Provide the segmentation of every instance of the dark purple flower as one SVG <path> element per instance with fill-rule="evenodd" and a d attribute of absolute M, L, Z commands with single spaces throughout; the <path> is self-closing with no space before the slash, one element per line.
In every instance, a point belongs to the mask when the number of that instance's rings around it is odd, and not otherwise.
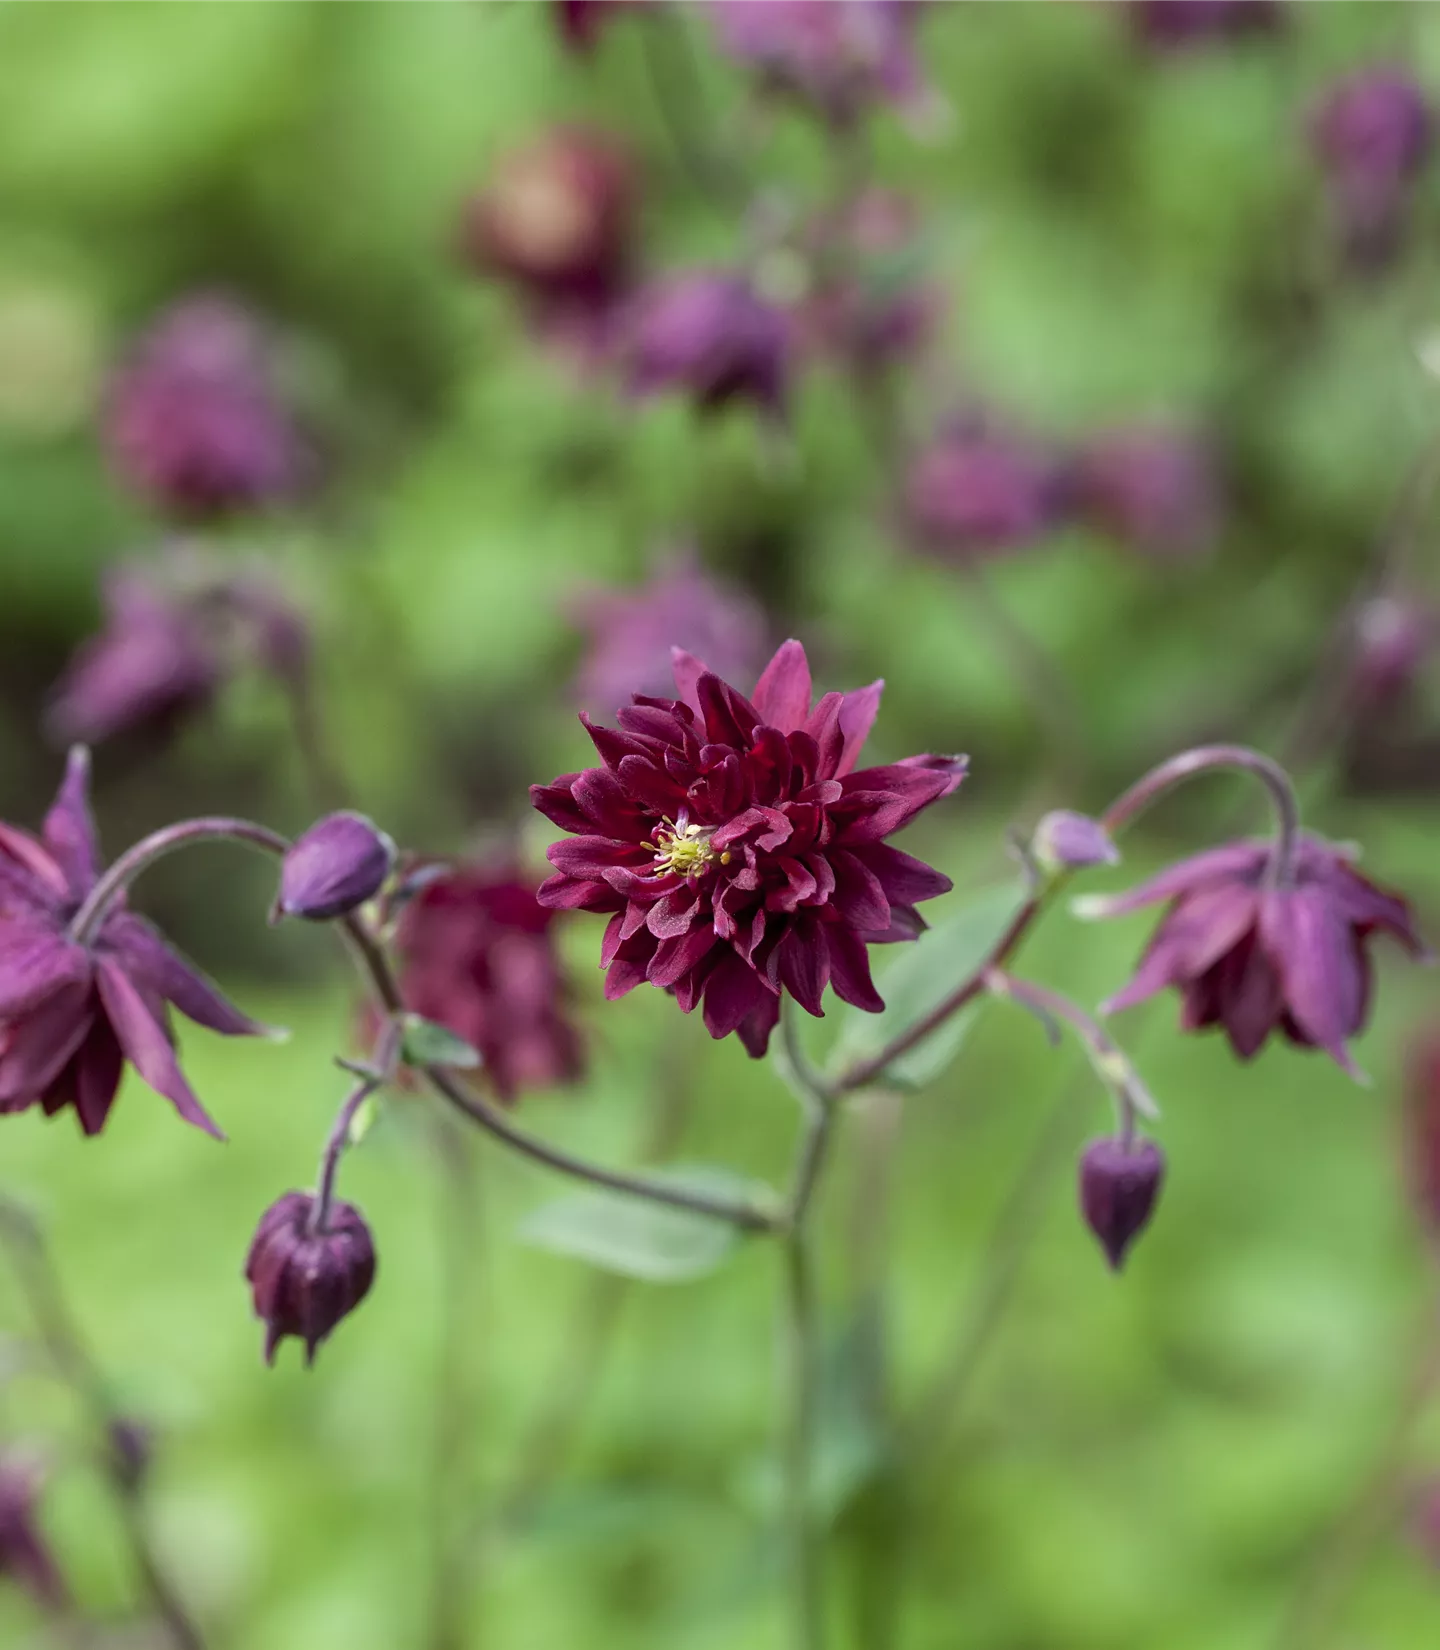
<path fill-rule="evenodd" d="M 1079 1202 L 1084 1219 L 1103 1247 L 1112 1270 L 1119 1270 L 1132 1243 L 1149 1222 L 1163 1180 L 1165 1164 L 1163 1153 L 1154 1142 L 1140 1137 L 1128 1142 L 1115 1138 L 1101 1138 L 1090 1143 L 1082 1155 L 1079 1174 Z"/>
<path fill-rule="evenodd" d="M 587 55 L 593 51 L 602 29 L 617 16 L 644 0 L 552 0 L 551 10 L 560 39 L 569 51 Z"/>
<path fill-rule="evenodd" d="M 758 73 L 766 90 L 801 98 L 836 126 L 850 125 L 877 101 L 904 107 L 920 104 L 927 95 L 910 36 L 921 9 L 902 0 L 708 0 L 722 50 Z"/>
<path fill-rule="evenodd" d="M 1416 958 L 1426 953 L 1405 901 L 1370 884 L 1337 846 L 1308 835 L 1299 839 L 1292 877 L 1285 886 L 1268 885 L 1275 845 L 1261 841 L 1237 842 L 1190 857 L 1128 892 L 1081 901 L 1084 914 L 1110 917 L 1167 900 L 1168 906 L 1131 982 L 1105 1005 L 1105 1013 L 1130 1007 L 1173 985 L 1183 993 L 1182 1029 L 1186 1031 L 1221 1024 L 1240 1058 L 1251 1059 L 1277 1028 L 1296 1045 L 1325 1049 L 1351 1075 L 1359 1075 L 1346 1046 L 1367 1021 L 1371 994 L 1370 937 L 1378 931 L 1392 933 Z"/>
<path fill-rule="evenodd" d="M 536 883 L 511 862 L 423 868 L 397 926 L 396 945 L 401 961 L 401 992 L 405 1008 L 449 1030 L 481 1053 L 485 1072 L 500 1098 L 509 1103 L 524 1091 L 574 1083 L 584 1074 L 581 1038 L 570 1018 L 568 984 L 554 943 L 554 913 L 536 902 Z"/>
<path fill-rule="evenodd" d="M 466 257 L 477 272 L 506 280 L 545 315 L 558 311 L 601 312 L 615 303 L 629 283 L 635 249 L 638 178 L 633 161 L 614 139 L 604 133 L 563 126 L 500 158 L 490 182 L 466 204 L 461 236 Z"/>
<path fill-rule="evenodd" d="M 55 743 L 98 743 L 126 730 L 145 729 L 164 732 L 210 703 L 224 671 L 212 625 L 190 596 L 172 587 L 158 571 L 131 563 L 107 575 L 103 587 L 105 621 L 100 631 L 81 646 L 52 692 L 46 715 L 47 730 Z"/>
<path fill-rule="evenodd" d="M 921 544 L 933 553 L 957 560 L 977 559 L 1033 542 L 1052 528 L 1059 518 L 1059 474 L 1049 456 L 1027 441 L 969 419 L 952 423 L 912 461 L 904 481 L 903 504 L 907 522 Z"/>
<path fill-rule="evenodd" d="M 1119 862 L 1120 855 L 1109 833 L 1097 820 L 1071 810 L 1054 810 L 1040 820 L 1031 843 L 1031 853 L 1041 866 L 1050 871 L 1071 871 Z"/>
<path fill-rule="evenodd" d="M 41 1607 L 54 1613 L 67 1610 L 70 1596 L 57 1562 L 39 1523 L 38 1503 L 45 1472 L 35 1460 L 10 1455 L 0 1461 L 0 1573 L 22 1586 Z"/>
<path fill-rule="evenodd" d="M 1192 436 L 1157 425 L 1142 425 L 1108 431 L 1088 442 L 1071 462 L 1069 477 L 1072 506 L 1099 530 L 1142 553 L 1166 560 L 1194 556 L 1208 547 L 1217 530 L 1220 513 L 1219 487 L 1211 457 L 1205 445 Z"/>
<path fill-rule="evenodd" d="M 395 843 L 365 816 L 347 809 L 325 816 L 301 835 L 284 855 L 275 913 L 316 921 L 327 921 L 351 911 L 375 896 L 389 875 L 396 861 Z"/>
<path fill-rule="evenodd" d="M 227 1035 L 254 1035 L 264 1030 L 239 1012 L 163 940 L 152 926 L 117 900 L 93 937 L 83 944 L 69 936 L 68 925 L 98 877 L 98 849 L 88 804 L 88 757 L 80 747 L 71 752 L 65 778 L 39 837 L 0 822 L 0 1113 L 19 1112 L 40 1104 L 49 1115 L 72 1105 L 85 1134 L 98 1134 L 107 1119 L 127 1061 L 192 1124 L 223 1138 L 192 1092 L 178 1064 L 169 1023 L 170 1005 L 200 1024 Z"/>
<path fill-rule="evenodd" d="M 750 400 L 772 416 L 782 413 L 786 394 L 790 327 L 783 312 L 759 297 L 748 281 L 739 275 L 715 270 L 676 274 L 643 290 L 635 299 L 623 328 L 621 355 L 631 388 L 640 395 L 672 390 L 688 395 L 701 411 L 715 410 L 734 400 Z"/>
<path fill-rule="evenodd" d="M 1180 50 L 1199 45 L 1273 32 L 1284 23 L 1284 8 L 1279 0 L 1120 0 L 1135 39 L 1157 50 Z"/>
<path fill-rule="evenodd" d="M 576 620 L 590 635 L 590 644 L 577 676 L 576 689 L 582 706 L 595 714 L 609 715 L 634 692 L 664 695 L 673 680 L 671 654 L 674 644 L 714 662 L 716 673 L 726 678 L 752 676 L 762 662 L 765 627 L 763 611 L 750 595 L 707 574 L 691 551 L 676 557 L 643 586 L 633 590 L 595 589 L 573 604 Z"/>
<path fill-rule="evenodd" d="M 184 300 L 162 315 L 144 336 L 111 385 L 104 417 L 105 443 L 116 472 L 127 486 L 179 518 L 199 518 L 263 506 L 290 494 L 300 481 L 305 457 L 298 433 L 271 380 L 263 329 L 248 311 L 225 298 L 209 296 Z"/>
<path fill-rule="evenodd" d="M 1423 664 L 1435 645 L 1437 637 L 1437 616 L 1433 611 L 1413 601 L 1387 595 L 1371 598 L 1358 612 L 1355 626 L 1353 667 L 1355 694 L 1364 706 L 1371 709 L 1393 704 L 1412 688 Z"/>
<path fill-rule="evenodd" d="M 1325 178 L 1340 241 L 1350 259 L 1360 266 L 1378 266 L 1395 253 L 1403 234 L 1412 185 L 1432 153 L 1435 125 L 1426 94 L 1406 70 L 1374 66 L 1349 75 L 1330 88 L 1311 118 L 1311 144 Z"/>
<path fill-rule="evenodd" d="M 884 1007 L 870 977 L 867 945 L 916 937 L 925 926 L 915 906 L 950 889 L 949 879 L 884 841 L 928 805 L 953 791 L 964 776 L 965 758 L 922 756 L 856 772 L 856 762 L 878 710 L 882 682 L 850 693 L 828 693 L 811 709 L 811 676 L 803 647 L 793 639 L 781 647 L 760 677 L 752 703 L 688 654 L 675 650 L 676 699 L 636 695 L 613 731 L 582 718 L 604 765 L 531 788 L 533 805 L 570 836 L 549 847 L 554 873 L 538 891 L 542 905 L 607 913 L 610 919 L 601 948 L 607 998 L 616 999 L 646 980 L 671 992 L 687 1014 L 703 999 L 706 1027 L 716 1039 L 737 1031 L 752 1056 L 764 1054 L 784 991 L 818 1017 L 827 983 L 845 1001 L 872 1012 Z"/>
<path fill-rule="evenodd" d="M 375 1277 L 376 1261 L 372 1238 L 364 1219 L 353 1206 L 337 1200 L 330 1203 L 323 1226 L 316 1228 L 316 1196 L 295 1190 L 284 1194 L 262 1215 L 245 1263 L 245 1278 L 251 1285 L 255 1313 L 266 1325 L 265 1358 L 272 1365 L 279 1342 L 288 1335 L 304 1340 L 306 1367 L 312 1365 L 317 1348 L 368 1293 Z"/>

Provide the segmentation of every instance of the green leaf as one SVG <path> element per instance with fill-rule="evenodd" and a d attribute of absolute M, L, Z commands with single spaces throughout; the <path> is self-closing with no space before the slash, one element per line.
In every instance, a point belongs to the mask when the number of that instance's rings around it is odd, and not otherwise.
<path fill-rule="evenodd" d="M 405 1063 L 413 1065 L 436 1065 L 464 1069 L 476 1069 L 482 1065 L 482 1056 L 473 1046 L 444 1027 L 415 1014 L 407 1014 L 404 1019 L 402 1058 Z"/>
<path fill-rule="evenodd" d="M 360 1145 L 369 1133 L 378 1115 L 379 1109 L 378 1094 L 372 1093 L 365 1098 L 356 1109 L 351 1118 L 348 1131 L 348 1145 L 352 1147 Z"/>
<path fill-rule="evenodd" d="M 733 1224 L 720 1218 L 652 1203 L 643 1199 L 598 1189 L 569 1195 L 536 1208 L 521 1222 L 518 1237 L 535 1246 L 576 1258 L 624 1276 L 656 1283 L 682 1283 L 715 1271 L 738 1245 L 742 1233 Z M 706 1165 L 657 1171 L 654 1178 L 677 1186 L 752 1201 L 773 1201 L 771 1190 L 732 1172 Z"/>
<path fill-rule="evenodd" d="M 983 962 L 1026 896 L 1018 881 L 986 888 L 912 944 L 896 945 L 897 958 L 877 977 L 876 985 L 887 1006 L 879 1015 L 849 1009 L 831 1062 L 838 1073 L 870 1057 L 932 1010 Z M 977 999 L 888 1067 L 883 1080 L 887 1086 L 918 1089 L 932 1081 L 954 1059 L 984 999 Z"/>

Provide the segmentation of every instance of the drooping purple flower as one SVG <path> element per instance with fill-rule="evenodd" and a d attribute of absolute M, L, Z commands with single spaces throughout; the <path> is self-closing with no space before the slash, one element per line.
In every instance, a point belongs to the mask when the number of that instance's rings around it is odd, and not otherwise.
<path fill-rule="evenodd" d="M 1135 39 L 1154 50 L 1173 51 L 1273 32 L 1285 23 L 1285 9 L 1279 0 L 1119 0 Z"/>
<path fill-rule="evenodd" d="M 1311 118 L 1310 138 L 1315 157 L 1324 174 L 1338 237 L 1348 258 L 1358 266 L 1377 267 L 1396 253 L 1404 233 L 1413 185 L 1431 155 L 1434 142 L 1434 118 L 1425 92 L 1405 69 L 1381 66 L 1360 70 L 1340 80 L 1325 95 Z"/>
<path fill-rule="evenodd" d="M 78 747 L 71 752 L 62 786 L 38 837 L 0 822 L 0 1113 L 17 1113 L 39 1104 L 50 1115 L 72 1106 L 86 1135 L 98 1134 L 107 1119 L 127 1062 L 189 1122 L 220 1138 L 224 1137 L 194 1095 L 178 1063 L 168 1016 L 171 1006 L 198 1023 L 226 1035 L 255 1035 L 265 1030 L 239 1012 L 169 946 L 150 924 L 116 900 L 94 936 L 83 942 L 71 937 L 68 926 L 98 878 L 99 854 L 88 802 L 88 756 Z"/>
<path fill-rule="evenodd" d="M 1120 855 L 1110 834 L 1098 820 L 1072 810 L 1054 810 L 1043 817 L 1038 824 L 1031 843 L 1031 854 L 1040 867 L 1053 872 L 1065 872 L 1118 863 Z"/>
<path fill-rule="evenodd" d="M 1071 462 L 1068 479 L 1072 505 L 1093 527 L 1143 554 L 1167 561 L 1195 556 L 1211 545 L 1220 519 L 1220 489 L 1212 458 L 1205 444 L 1190 434 L 1158 425 L 1136 425 L 1102 433 L 1085 444 Z"/>
<path fill-rule="evenodd" d="M 481 1053 L 485 1075 L 501 1099 L 511 1103 L 523 1092 L 574 1083 L 584 1074 L 584 1046 L 571 1017 L 569 985 L 555 945 L 554 912 L 536 902 L 537 883 L 511 861 L 424 868 L 400 918 L 395 939 L 404 1007 L 449 1030 Z"/>
<path fill-rule="evenodd" d="M 1079 1202 L 1084 1219 L 1101 1244 L 1112 1270 L 1119 1271 L 1130 1247 L 1149 1222 L 1163 1180 L 1165 1163 L 1162 1151 L 1152 1140 L 1104 1138 L 1090 1142 L 1082 1155 L 1079 1173 Z"/>
<path fill-rule="evenodd" d="M 57 1561 L 40 1524 L 38 1503 L 45 1476 L 43 1466 L 34 1458 L 11 1454 L 0 1460 L 0 1576 L 8 1577 L 29 1593 L 37 1604 L 51 1613 L 65 1612 L 69 1606 L 69 1593 Z"/>
<path fill-rule="evenodd" d="M 811 708 L 811 675 L 803 647 L 793 639 L 782 646 L 760 676 L 752 702 L 679 649 L 675 650 L 676 699 L 636 694 L 613 730 L 582 719 L 604 765 L 531 788 L 533 805 L 569 835 L 547 850 L 555 872 L 539 889 L 540 903 L 555 909 L 586 909 L 610 916 L 601 948 L 607 998 L 616 999 L 645 981 L 671 992 L 687 1014 L 703 1000 L 706 1027 L 716 1039 L 736 1031 L 753 1057 L 764 1054 L 785 992 L 818 1017 L 827 983 L 845 1001 L 872 1012 L 884 1007 L 870 977 L 867 945 L 917 937 L 925 926 L 915 906 L 948 890 L 949 879 L 884 841 L 928 805 L 953 792 L 965 774 L 965 758 L 926 756 L 857 771 L 856 764 L 879 707 L 882 682 L 847 694 L 827 693 Z"/>
<path fill-rule="evenodd" d="M 501 157 L 487 186 L 472 197 L 463 211 L 462 244 L 467 259 L 477 272 L 508 281 L 543 319 L 570 314 L 598 315 L 614 305 L 628 286 L 634 263 L 639 174 L 630 155 L 607 133 L 576 127 L 560 127 Z"/>
<path fill-rule="evenodd" d="M 701 411 L 714 411 L 736 400 L 749 400 L 771 415 L 781 415 L 786 397 L 790 328 L 784 313 L 760 297 L 745 277 L 722 271 L 696 271 L 673 275 L 642 290 L 633 302 L 621 333 L 620 355 L 631 390 L 640 395 L 669 391 L 686 394 Z"/>
<path fill-rule="evenodd" d="M 724 678 L 754 676 L 763 657 L 765 619 L 758 603 L 743 590 L 720 582 L 703 570 L 693 551 L 676 556 L 643 586 L 632 590 L 594 589 L 572 604 L 576 620 L 590 635 L 590 644 L 577 675 L 576 688 L 581 705 L 593 714 L 609 715 L 634 692 L 663 696 L 673 681 L 671 655 L 674 644 L 713 662 L 716 673 Z"/>
<path fill-rule="evenodd" d="M 202 296 L 176 304 L 152 325 L 112 381 L 104 417 L 104 440 L 119 479 L 163 511 L 183 519 L 202 518 L 265 506 L 293 493 L 302 478 L 306 457 L 301 437 L 271 378 L 264 330 L 249 311 L 224 297 Z"/>
<path fill-rule="evenodd" d="M 1034 542 L 1058 523 L 1061 500 L 1060 476 L 1055 462 L 1032 442 L 972 418 L 954 421 L 912 460 L 903 483 L 903 508 L 909 527 L 922 547 L 945 558 L 966 561 L 994 555 Z"/>
<path fill-rule="evenodd" d="M 1284 885 L 1270 885 L 1275 845 L 1261 841 L 1239 841 L 1186 859 L 1126 893 L 1084 900 L 1084 914 L 1111 917 L 1164 901 L 1169 903 L 1132 980 L 1103 1007 L 1106 1013 L 1130 1007 L 1173 985 L 1183 994 L 1182 1030 L 1222 1026 L 1239 1058 L 1251 1059 L 1276 1029 L 1298 1046 L 1322 1048 L 1351 1075 L 1359 1075 L 1346 1046 L 1368 1019 L 1372 979 L 1369 943 L 1374 934 L 1387 931 L 1417 957 L 1426 953 L 1404 900 L 1375 886 L 1355 870 L 1345 851 L 1307 834 L 1299 839 L 1292 876 Z"/>
<path fill-rule="evenodd" d="M 765 90 L 802 99 L 836 127 L 851 125 L 878 102 L 913 108 L 927 95 L 911 36 L 921 8 L 898 0 L 708 0 L 722 51 L 756 71 Z"/>
<path fill-rule="evenodd" d="M 290 1191 L 264 1212 L 246 1258 L 245 1277 L 251 1286 L 255 1315 L 266 1324 L 265 1360 L 272 1365 L 280 1341 L 290 1335 L 304 1340 L 306 1367 L 312 1366 L 316 1349 L 369 1292 L 377 1269 L 373 1241 L 364 1219 L 350 1203 L 331 1201 L 322 1227 L 316 1227 L 316 1197 L 309 1192 Z"/>
<path fill-rule="evenodd" d="M 395 843 L 365 816 L 347 809 L 327 815 L 315 823 L 294 842 L 284 856 L 275 913 L 315 921 L 327 921 L 351 911 L 375 896 L 395 865 Z"/>

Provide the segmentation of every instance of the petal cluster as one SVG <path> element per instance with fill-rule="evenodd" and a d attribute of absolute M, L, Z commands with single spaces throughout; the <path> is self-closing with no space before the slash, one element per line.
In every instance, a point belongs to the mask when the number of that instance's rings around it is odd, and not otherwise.
<path fill-rule="evenodd" d="M 869 970 L 868 944 L 916 937 L 924 926 L 916 904 L 949 890 L 949 879 L 883 840 L 961 783 L 965 758 L 923 756 L 861 770 L 855 766 L 878 709 L 882 682 L 847 694 L 827 693 L 813 705 L 810 669 L 802 645 L 789 640 L 775 653 L 749 700 L 689 655 L 676 651 L 676 699 L 636 695 L 614 730 L 583 720 L 603 765 L 531 789 L 534 806 L 568 834 L 547 851 L 555 872 L 538 891 L 542 905 L 609 914 L 601 955 L 612 1000 L 645 981 L 672 992 L 686 1013 L 702 1003 L 706 1026 L 717 1039 L 736 1031 L 752 1055 L 764 1054 L 784 991 L 817 1016 L 827 984 L 845 1001 L 873 1012 L 883 1007 Z"/>
<path fill-rule="evenodd" d="M 1346 1045 L 1367 1021 L 1371 994 L 1370 940 L 1377 932 L 1389 932 L 1417 957 L 1425 950 L 1404 900 L 1375 886 L 1356 871 L 1344 851 L 1320 839 L 1306 835 L 1299 840 L 1292 877 L 1283 885 L 1271 886 L 1272 843 L 1240 841 L 1186 859 L 1125 894 L 1085 903 L 1090 914 L 1112 916 L 1168 900 L 1168 907 L 1131 981 L 1105 1006 L 1107 1013 L 1132 1006 L 1173 985 L 1183 994 L 1182 1026 L 1186 1031 L 1221 1025 L 1240 1058 L 1252 1058 L 1277 1029 L 1296 1045 L 1323 1049 L 1352 1074 L 1356 1073 Z"/>
<path fill-rule="evenodd" d="M 80 748 L 71 753 L 64 782 L 38 837 L 0 822 L 0 1113 L 16 1113 L 40 1104 L 48 1115 L 72 1106 L 86 1135 L 98 1133 L 108 1117 L 127 1062 L 189 1122 L 219 1137 L 220 1131 L 200 1105 L 179 1067 L 169 1026 L 171 1005 L 198 1023 L 230 1036 L 262 1032 L 169 946 L 151 925 L 117 901 L 93 938 L 82 944 L 69 935 L 68 925 L 98 877 L 98 850 L 88 804 L 88 757 Z"/>

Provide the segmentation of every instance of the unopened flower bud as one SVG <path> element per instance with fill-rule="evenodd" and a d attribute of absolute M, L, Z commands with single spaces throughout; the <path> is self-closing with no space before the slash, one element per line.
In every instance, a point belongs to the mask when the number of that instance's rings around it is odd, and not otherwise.
<path fill-rule="evenodd" d="M 1130 1245 L 1148 1223 L 1161 1186 L 1165 1167 L 1163 1153 L 1153 1141 L 1139 1138 L 1128 1142 L 1114 1138 L 1101 1138 L 1089 1144 L 1081 1157 L 1079 1180 L 1080 1207 L 1085 1220 L 1102 1245 L 1112 1269 L 1119 1271 Z"/>
<path fill-rule="evenodd" d="M 312 1365 L 316 1348 L 366 1296 L 374 1279 L 376 1262 L 372 1238 L 364 1219 L 351 1204 L 331 1202 L 322 1228 L 312 1231 L 317 1199 L 310 1193 L 291 1191 L 283 1196 L 262 1216 L 247 1257 L 244 1275 L 251 1286 L 255 1313 L 266 1325 L 265 1358 L 272 1365 L 277 1346 L 286 1335 L 305 1340 L 307 1366 Z"/>
<path fill-rule="evenodd" d="M 1108 831 L 1096 820 L 1072 810 L 1055 810 L 1044 816 L 1037 826 L 1031 845 L 1032 858 L 1045 870 L 1052 873 L 1077 870 L 1103 864 L 1119 863 L 1120 855 Z"/>
<path fill-rule="evenodd" d="M 395 864 L 396 845 L 365 816 L 348 810 L 326 815 L 302 835 L 284 855 L 275 916 L 288 915 L 314 921 L 327 921 L 353 910 L 377 894 Z"/>

